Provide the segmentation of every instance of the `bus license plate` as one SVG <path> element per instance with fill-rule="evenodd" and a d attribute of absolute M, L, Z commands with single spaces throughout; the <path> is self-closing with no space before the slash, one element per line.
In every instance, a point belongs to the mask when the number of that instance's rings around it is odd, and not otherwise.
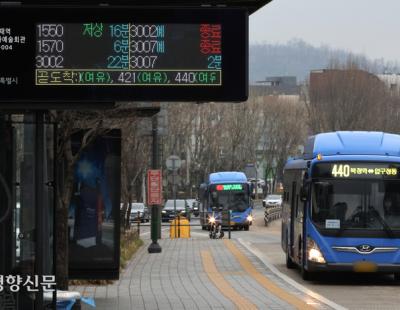
<path fill-rule="evenodd" d="M 353 268 L 355 272 L 376 272 L 377 270 L 377 266 L 375 263 L 366 261 L 361 261 L 363 262 L 358 262 L 354 263 L 354 264 Z"/>

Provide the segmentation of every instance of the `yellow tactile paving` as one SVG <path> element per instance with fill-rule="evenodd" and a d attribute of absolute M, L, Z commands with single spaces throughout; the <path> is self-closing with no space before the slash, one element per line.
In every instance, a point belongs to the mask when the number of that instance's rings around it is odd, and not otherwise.
<path fill-rule="evenodd" d="M 247 309 L 251 310 L 254 309 L 258 309 L 254 304 L 244 297 L 237 291 L 226 281 L 224 277 L 217 269 L 210 251 L 201 251 L 203 266 L 205 271 L 210 279 L 213 283 L 220 291 L 223 295 L 229 299 L 235 304 L 238 309 Z"/>
<path fill-rule="evenodd" d="M 286 291 L 282 288 L 278 286 L 257 270 L 248 258 L 235 246 L 231 240 L 224 240 L 224 243 L 236 258 L 239 262 L 244 270 L 261 285 L 270 292 L 276 296 L 290 304 L 298 309 L 304 310 L 309 309 L 315 309 L 308 304 L 296 296 Z"/>

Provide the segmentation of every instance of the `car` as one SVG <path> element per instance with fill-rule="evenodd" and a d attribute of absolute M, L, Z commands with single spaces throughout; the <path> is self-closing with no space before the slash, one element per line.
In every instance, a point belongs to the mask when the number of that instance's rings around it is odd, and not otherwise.
<path fill-rule="evenodd" d="M 130 222 L 136 222 L 140 220 L 140 222 L 149 222 L 150 219 L 148 210 L 147 209 L 147 208 L 143 202 L 134 202 L 136 203 L 132 203 L 130 217 Z"/>
<path fill-rule="evenodd" d="M 187 206 L 191 209 L 189 210 L 193 210 L 194 204 L 196 201 L 195 199 L 186 199 L 186 202 Z"/>
<path fill-rule="evenodd" d="M 162 222 L 166 222 L 170 221 L 174 219 L 179 215 L 186 217 L 190 222 L 190 215 L 191 211 L 185 199 L 176 199 L 174 205 L 174 200 L 172 199 L 168 199 L 170 200 L 167 200 L 162 211 Z"/>
<path fill-rule="evenodd" d="M 270 207 L 281 206 L 282 204 L 282 197 L 281 195 L 271 194 L 273 195 L 268 195 L 263 201 L 263 207 Z"/>
<path fill-rule="evenodd" d="M 200 202 L 197 198 L 195 201 L 194 199 L 192 211 L 193 215 L 197 217 L 198 215 L 199 217 L 200 211 Z"/>
<path fill-rule="evenodd" d="M 194 216 L 199 216 L 199 201 L 196 199 L 186 199 L 186 203 L 189 208 Z"/>

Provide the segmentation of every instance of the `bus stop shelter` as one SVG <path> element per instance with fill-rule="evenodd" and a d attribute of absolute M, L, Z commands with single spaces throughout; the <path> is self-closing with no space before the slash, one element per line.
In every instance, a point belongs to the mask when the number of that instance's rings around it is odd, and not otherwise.
<path fill-rule="evenodd" d="M 52 92 L 51 99 L 43 100 L 29 97 L 29 87 L 35 89 L 34 85 L 21 89 L 14 97 L 1 89 L 6 86 L 0 84 L 0 157 L 0 250 L 0 276 L 15 275 L 41 279 L 45 276 L 54 276 L 57 282 L 56 265 L 57 246 L 56 233 L 57 225 L 55 214 L 57 199 L 57 183 L 58 167 L 56 162 L 57 146 L 56 140 L 58 125 L 53 123 L 48 112 L 52 110 L 98 108 L 95 98 L 90 98 L 89 105 L 86 97 L 72 101 L 64 99 L 62 91 L 57 99 L 57 92 Z M 243 9 L 249 15 L 272 0 L 228 0 L 216 1 L 212 0 L 196 1 L 157 1 L 145 0 L 139 1 L 117 0 L 102 1 L 90 0 L 83 1 L 77 0 L 60 1 L 46 0 L 29 1 L 2 3 L 2 10 L 12 8 L 16 10 L 54 7 L 54 10 L 62 10 L 73 6 L 77 9 L 95 10 L 101 7 L 103 12 L 116 7 L 127 8 L 141 8 L 156 12 L 161 9 L 192 9 L 223 10 L 227 8 Z M 0 305 L 6 305 L 10 309 L 44 309 L 43 288 L 36 288 L 32 291 L 9 292 L 6 297 L 4 290 L 0 298 Z M 180 91 L 171 90 L 166 98 L 159 97 L 159 101 L 183 100 L 188 101 L 204 101 L 204 97 L 199 99 L 194 97 L 190 100 L 190 94 L 182 98 Z M 102 108 L 112 108 L 115 102 L 136 100 L 135 96 L 130 97 L 128 91 L 124 98 L 109 96 L 107 102 L 102 101 Z M 248 40 L 244 40 L 241 45 L 244 66 L 242 70 L 247 69 L 247 58 Z M 2 62 L 9 54 L 0 50 L 0 77 L 9 74 L 2 72 Z M 243 87 L 248 87 L 247 75 L 246 71 L 240 71 L 246 76 L 242 77 L 244 83 Z M 27 44 L 35 40 L 33 37 L 23 37 Z M 18 26 L 18 31 L 24 32 L 25 23 Z M 34 57 L 24 56 L 30 61 L 34 63 Z M 215 101 L 223 101 L 223 96 L 219 96 Z M 45 278 L 50 284 L 52 278 Z M 25 96 L 22 101 L 17 96 Z M 91 93 L 89 85 L 87 93 Z M 154 100 L 150 96 L 148 101 Z M 146 99 L 145 95 L 140 99 Z M 213 101 L 211 97 L 206 99 Z"/>

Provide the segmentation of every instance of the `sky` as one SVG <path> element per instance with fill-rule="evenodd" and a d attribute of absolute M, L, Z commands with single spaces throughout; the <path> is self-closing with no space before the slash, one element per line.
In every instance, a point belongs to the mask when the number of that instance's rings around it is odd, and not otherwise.
<path fill-rule="evenodd" d="M 274 0 L 250 16 L 249 27 L 249 37 L 250 43 L 285 43 L 292 39 L 301 39 L 314 46 L 327 45 L 333 48 L 343 49 L 350 52 L 363 54 L 372 59 L 383 58 L 388 61 L 400 61 L 400 0 Z"/>

